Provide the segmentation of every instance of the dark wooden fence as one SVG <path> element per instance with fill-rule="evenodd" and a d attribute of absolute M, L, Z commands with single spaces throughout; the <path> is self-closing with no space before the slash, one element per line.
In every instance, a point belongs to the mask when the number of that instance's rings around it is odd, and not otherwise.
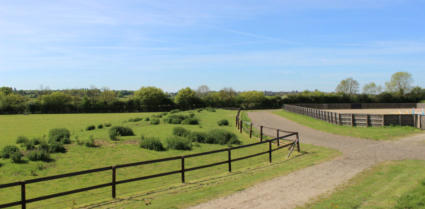
<path fill-rule="evenodd" d="M 425 116 L 417 114 L 360 114 L 338 113 L 326 110 L 318 109 L 314 108 L 304 107 L 293 105 L 284 105 L 283 109 L 292 112 L 305 115 L 328 122 L 333 124 L 350 126 L 369 127 L 374 127 L 395 125 L 402 126 L 412 126 L 418 128 L 425 129 Z"/>
<path fill-rule="evenodd" d="M 21 200 L 2 204 L 0 204 L 0 208 L 4 208 L 21 205 L 22 209 L 26 208 L 27 204 L 54 198 L 73 194 L 107 187 L 111 187 L 111 197 L 116 199 L 117 193 L 116 185 L 155 178 L 165 176 L 181 173 L 181 182 L 185 183 L 186 180 L 185 175 L 186 172 L 207 168 L 224 164 L 228 164 L 228 171 L 232 173 L 232 162 L 243 160 L 262 155 L 267 154 L 269 155 L 269 162 L 272 163 L 272 153 L 283 148 L 288 147 L 291 149 L 290 154 L 296 147 L 298 152 L 300 152 L 299 137 L 298 132 L 287 132 L 288 134 L 267 140 L 263 140 L 263 134 L 262 130 L 264 126 L 262 126 L 261 131 L 260 142 L 222 149 L 199 153 L 165 158 L 118 165 L 81 171 L 57 175 L 32 179 L 24 181 L 4 184 L 0 184 L 0 189 L 12 187 L 20 187 L 21 193 Z M 52 194 L 29 199 L 27 199 L 27 193 L 26 186 L 30 184 L 40 183 L 53 180 L 100 172 L 104 172 L 105 171 L 111 171 L 111 182 L 88 187 Z M 181 169 L 157 174 L 133 178 L 117 181 L 117 170 L 123 168 L 157 163 L 166 161 L 180 161 L 181 165 Z M 228 159 L 226 161 L 216 162 L 195 167 L 187 168 L 185 166 L 185 159 L 213 154 L 222 152 L 227 152 Z M 264 144 L 269 144 L 269 150 L 237 158 L 232 158 L 231 151 Z M 276 148 L 272 149 L 272 143 L 276 142 L 278 144 L 284 140 L 290 142 Z M 240 110 L 239 110 L 236 117 L 236 124 L 243 124 L 239 118 Z M 292 136 L 296 136 L 295 140 L 287 139 Z M 242 125 L 237 127 L 242 129 Z"/>

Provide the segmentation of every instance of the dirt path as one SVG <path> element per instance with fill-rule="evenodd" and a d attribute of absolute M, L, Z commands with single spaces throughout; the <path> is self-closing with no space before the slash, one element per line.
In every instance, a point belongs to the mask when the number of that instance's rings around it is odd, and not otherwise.
<path fill-rule="evenodd" d="M 303 169 L 281 177 L 270 180 L 229 196 L 214 200 L 192 207 L 194 209 L 221 209 L 226 208 L 239 209 L 247 208 L 251 209 L 258 208 L 294 208 L 297 206 L 302 205 L 324 193 L 331 192 L 339 185 L 350 179 L 363 170 L 383 161 L 393 160 L 416 159 L 425 160 L 425 134 L 416 135 L 397 141 L 375 141 L 343 136 L 335 135 L 315 130 L 298 124 L 267 111 L 251 112 L 247 115 L 252 119 L 253 123 L 276 128 L 296 131 L 300 132 L 301 143 L 305 143 L 332 148 L 342 152 L 342 156 L 330 161 Z M 274 137 L 275 131 L 264 129 L 264 133 Z"/>

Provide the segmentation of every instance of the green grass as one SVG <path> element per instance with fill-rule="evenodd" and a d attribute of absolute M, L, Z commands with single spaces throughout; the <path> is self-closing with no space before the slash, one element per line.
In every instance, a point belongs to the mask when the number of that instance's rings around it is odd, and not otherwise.
<path fill-rule="evenodd" d="M 329 196 L 325 196 L 314 202 L 307 205 L 301 208 L 322 209 L 345 208 L 370 209 L 388 209 L 395 208 L 400 209 L 409 208 L 416 209 L 425 208 L 425 187 L 424 183 L 425 179 L 425 161 L 405 160 L 407 161 L 394 161 L 381 164 L 358 175 L 345 185 L 340 187 Z"/>
<path fill-rule="evenodd" d="M 195 144 L 192 151 L 184 151 L 170 150 L 163 152 L 157 152 L 140 148 L 138 143 L 142 134 L 146 137 L 157 137 L 163 142 L 171 135 L 174 127 L 182 126 L 189 130 L 206 132 L 214 128 L 218 128 L 230 131 L 238 135 L 243 144 L 256 142 L 258 139 L 251 139 L 245 134 L 239 134 L 231 121 L 229 126 L 218 126 L 216 122 L 224 118 L 233 121 L 236 111 L 219 110 L 215 112 L 203 111 L 199 113 L 195 112 L 196 116 L 200 121 L 200 125 L 175 125 L 163 123 L 156 125 L 151 125 L 149 121 L 128 122 L 128 119 L 138 117 L 144 118 L 151 117 L 154 113 L 89 114 L 51 114 L 29 115 L 0 115 L 0 148 L 10 144 L 14 144 L 17 136 L 39 137 L 45 135 L 52 128 L 68 128 L 71 132 L 71 139 L 85 140 L 92 136 L 102 146 L 95 148 L 86 147 L 75 144 L 66 145 L 67 153 L 52 154 L 53 162 L 29 162 L 21 164 L 15 164 L 7 159 L 0 159 L 0 184 L 76 171 L 120 164 L 202 152 L 223 148 L 227 146 L 208 144 Z M 109 171 L 40 183 L 27 185 L 27 198 L 32 198 L 44 195 L 110 182 L 112 175 Z M 47 208 L 70 207 L 97 201 L 110 199 L 110 187 L 34 203 L 30 207 Z M 129 194 L 149 192 L 160 189 L 180 186 L 180 175 L 176 174 L 159 178 L 119 185 L 117 187 L 117 194 L 122 197 Z M 310 146 L 301 146 L 308 154 L 300 155 L 292 160 L 282 164 L 282 173 L 289 172 L 293 169 L 298 169 L 332 157 L 337 152 L 326 149 Z M 180 161 L 170 161 L 156 164 L 117 169 L 117 180 L 132 178 L 180 169 Z M 91 124 L 95 125 L 112 122 L 112 126 L 121 125 L 131 127 L 137 136 L 120 137 L 120 141 L 110 141 L 108 135 L 108 128 L 85 131 L 86 127 Z M 206 192 L 205 195 L 200 195 L 196 192 L 184 195 L 187 189 L 177 190 L 178 195 L 164 196 L 171 199 L 181 194 L 184 201 L 177 199 L 170 201 L 169 205 L 183 205 L 210 198 L 224 192 Z M 227 164 L 216 167 L 189 172 L 186 177 L 188 182 L 195 181 L 216 176 L 224 176 L 227 172 Z M 227 153 L 217 153 L 212 155 L 186 159 L 186 168 L 227 160 Z M 268 156 L 263 156 L 235 162 L 233 166 L 234 171 L 264 166 Z M 13 201 L 18 201 L 20 197 L 19 187 L 0 189 L 0 204 Z M 267 150 L 269 146 L 265 145 L 235 150 L 231 156 L 235 158 Z M 276 160 L 286 158 L 286 148 L 274 154 Z M 248 180 L 244 179 L 240 183 L 244 187 L 265 178 Z M 222 185 L 226 190 L 233 191 L 231 185 L 237 183 L 230 181 Z M 206 191 L 215 190 L 213 185 L 205 187 Z M 163 206 L 169 201 L 163 201 L 159 204 Z M 277 175 L 270 171 L 270 176 Z"/>
<path fill-rule="evenodd" d="M 273 113 L 288 119 L 305 126 L 318 130 L 334 134 L 376 140 L 391 140 L 399 138 L 413 134 L 422 132 L 421 130 L 413 127 L 405 126 L 397 126 L 375 127 L 358 127 L 342 126 L 328 123 L 324 121 L 316 119 L 311 117 L 290 112 L 283 110 L 279 110 L 277 111 L 273 111 Z"/>

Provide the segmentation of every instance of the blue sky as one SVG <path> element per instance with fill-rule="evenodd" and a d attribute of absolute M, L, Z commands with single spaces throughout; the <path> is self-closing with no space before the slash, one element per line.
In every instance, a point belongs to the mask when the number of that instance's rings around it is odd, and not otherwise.
<path fill-rule="evenodd" d="M 51 89 L 101 87 L 109 87 L 113 89 L 137 89 L 143 86 L 158 86 L 169 92 L 188 86 L 193 88 L 205 84 L 215 91 L 224 87 L 232 87 L 237 90 L 268 90 L 283 91 L 313 89 L 332 91 L 340 80 L 351 76 L 363 84 L 373 81 L 383 85 L 395 71 L 409 71 L 414 77 L 415 85 L 425 87 L 425 0 L 298 0 L 226 1 L 222 0 L 206 1 L 177 0 L 173 1 L 81 0 L 58 1 L 12 0 L 0 0 L 0 86 L 11 86 L 21 89 L 38 89 L 42 85 Z"/>

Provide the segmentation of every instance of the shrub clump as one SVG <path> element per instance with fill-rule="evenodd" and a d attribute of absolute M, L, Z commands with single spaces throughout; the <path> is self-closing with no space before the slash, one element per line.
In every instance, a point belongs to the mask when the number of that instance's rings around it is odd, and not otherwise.
<path fill-rule="evenodd" d="M 166 139 L 168 149 L 183 150 L 191 150 L 192 148 L 192 142 L 190 139 L 182 137 L 176 136 L 172 136 L 174 137 L 170 137 Z"/>
<path fill-rule="evenodd" d="M 191 125 L 195 125 L 199 124 L 199 120 L 195 118 L 188 118 L 184 119 L 181 123 L 182 124 Z"/>
<path fill-rule="evenodd" d="M 46 150 L 50 153 L 65 153 L 66 151 L 66 150 L 63 144 L 62 143 L 54 142 L 56 143 L 52 143 L 48 146 L 48 150 Z"/>
<path fill-rule="evenodd" d="M 208 107 L 204 109 L 208 110 L 206 111 L 212 112 L 216 112 L 216 109 L 211 107 Z"/>
<path fill-rule="evenodd" d="M 172 110 L 168 113 L 173 114 L 180 112 L 182 111 L 178 109 L 174 109 Z"/>
<path fill-rule="evenodd" d="M 142 136 L 141 139 L 140 143 L 140 147 L 146 149 L 157 151 L 165 151 L 165 149 L 162 143 L 158 138 L 152 137 L 146 137 Z"/>
<path fill-rule="evenodd" d="M 97 147 L 96 143 L 95 145 L 95 141 L 93 137 L 94 136 L 90 136 L 88 140 L 86 140 L 83 142 L 84 146 L 89 147 Z"/>
<path fill-rule="evenodd" d="M 229 121 L 227 119 L 223 119 L 219 121 L 216 123 L 220 126 L 228 126 L 229 125 Z"/>
<path fill-rule="evenodd" d="M 24 161 L 22 160 L 23 154 L 20 152 L 15 152 L 13 153 L 12 153 L 10 157 L 13 163 L 21 163 Z"/>
<path fill-rule="evenodd" d="M 134 136 L 134 133 L 132 129 L 128 127 L 119 126 L 115 126 L 109 129 L 109 136 L 111 140 L 115 140 L 119 139 L 116 137 L 121 136 Z"/>
<path fill-rule="evenodd" d="M 32 150 L 34 151 L 30 151 L 27 155 L 28 159 L 32 161 L 44 161 L 46 162 L 51 160 L 50 155 L 47 151 L 43 150 Z"/>
<path fill-rule="evenodd" d="M 193 142 L 205 143 L 205 142 L 207 138 L 207 134 L 203 132 L 191 132 L 187 137 Z"/>
<path fill-rule="evenodd" d="M 103 127 L 103 124 L 100 124 L 96 127 L 99 129 L 103 129 L 104 125 Z"/>
<path fill-rule="evenodd" d="M 157 118 L 153 118 L 150 122 L 150 124 L 155 125 L 156 125 L 160 124 L 160 120 Z"/>
<path fill-rule="evenodd" d="M 49 141 L 49 143 L 59 142 L 63 144 L 69 144 L 71 143 L 70 136 L 70 132 L 68 129 L 62 128 L 56 128 L 50 130 L 48 135 Z"/>
<path fill-rule="evenodd" d="M 29 140 L 27 137 L 23 136 L 18 136 L 16 142 L 18 144 L 26 144 Z"/>
<path fill-rule="evenodd" d="M 184 137 L 188 136 L 190 133 L 190 131 L 182 127 L 174 127 L 173 130 L 173 135 L 177 136 Z"/>
<path fill-rule="evenodd" d="M 151 118 L 147 117 L 146 116 L 145 121 L 150 121 L 150 119 Z"/>
<path fill-rule="evenodd" d="M 113 124 L 109 123 L 105 123 L 104 125 L 105 127 L 109 127 Z"/>
<path fill-rule="evenodd" d="M 186 116 L 184 115 L 171 114 L 173 115 L 170 115 L 164 119 L 164 122 L 171 124 L 181 124 L 183 120 L 184 120 L 189 117 Z"/>
<path fill-rule="evenodd" d="M 207 135 L 208 135 L 206 140 L 205 143 L 214 144 L 218 144 L 222 145 L 229 144 L 227 145 L 236 144 L 241 144 L 241 141 L 239 141 L 236 135 L 228 131 L 220 129 L 214 129 L 210 131 L 209 131 Z"/>
<path fill-rule="evenodd" d="M 141 121 L 144 119 L 140 117 L 135 117 L 137 118 L 132 118 L 128 119 L 128 122 L 136 122 Z"/>
<path fill-rule="evenodd" d="M 96 126 L 94 125 L 90 125 L 86 127 L 86 131 L 89 131 L 97 129 L 96 128 Z"/>
<path fill-rule="evenodd" d="M 14 153 L 20 153 L 20 149 L 17 146 L 13 145 L 8 145 L 6 146 L 2 149 L 2 150 L 0 154 L 0 157 L 3 158 L 7 159 L 11 157 Z"/>

